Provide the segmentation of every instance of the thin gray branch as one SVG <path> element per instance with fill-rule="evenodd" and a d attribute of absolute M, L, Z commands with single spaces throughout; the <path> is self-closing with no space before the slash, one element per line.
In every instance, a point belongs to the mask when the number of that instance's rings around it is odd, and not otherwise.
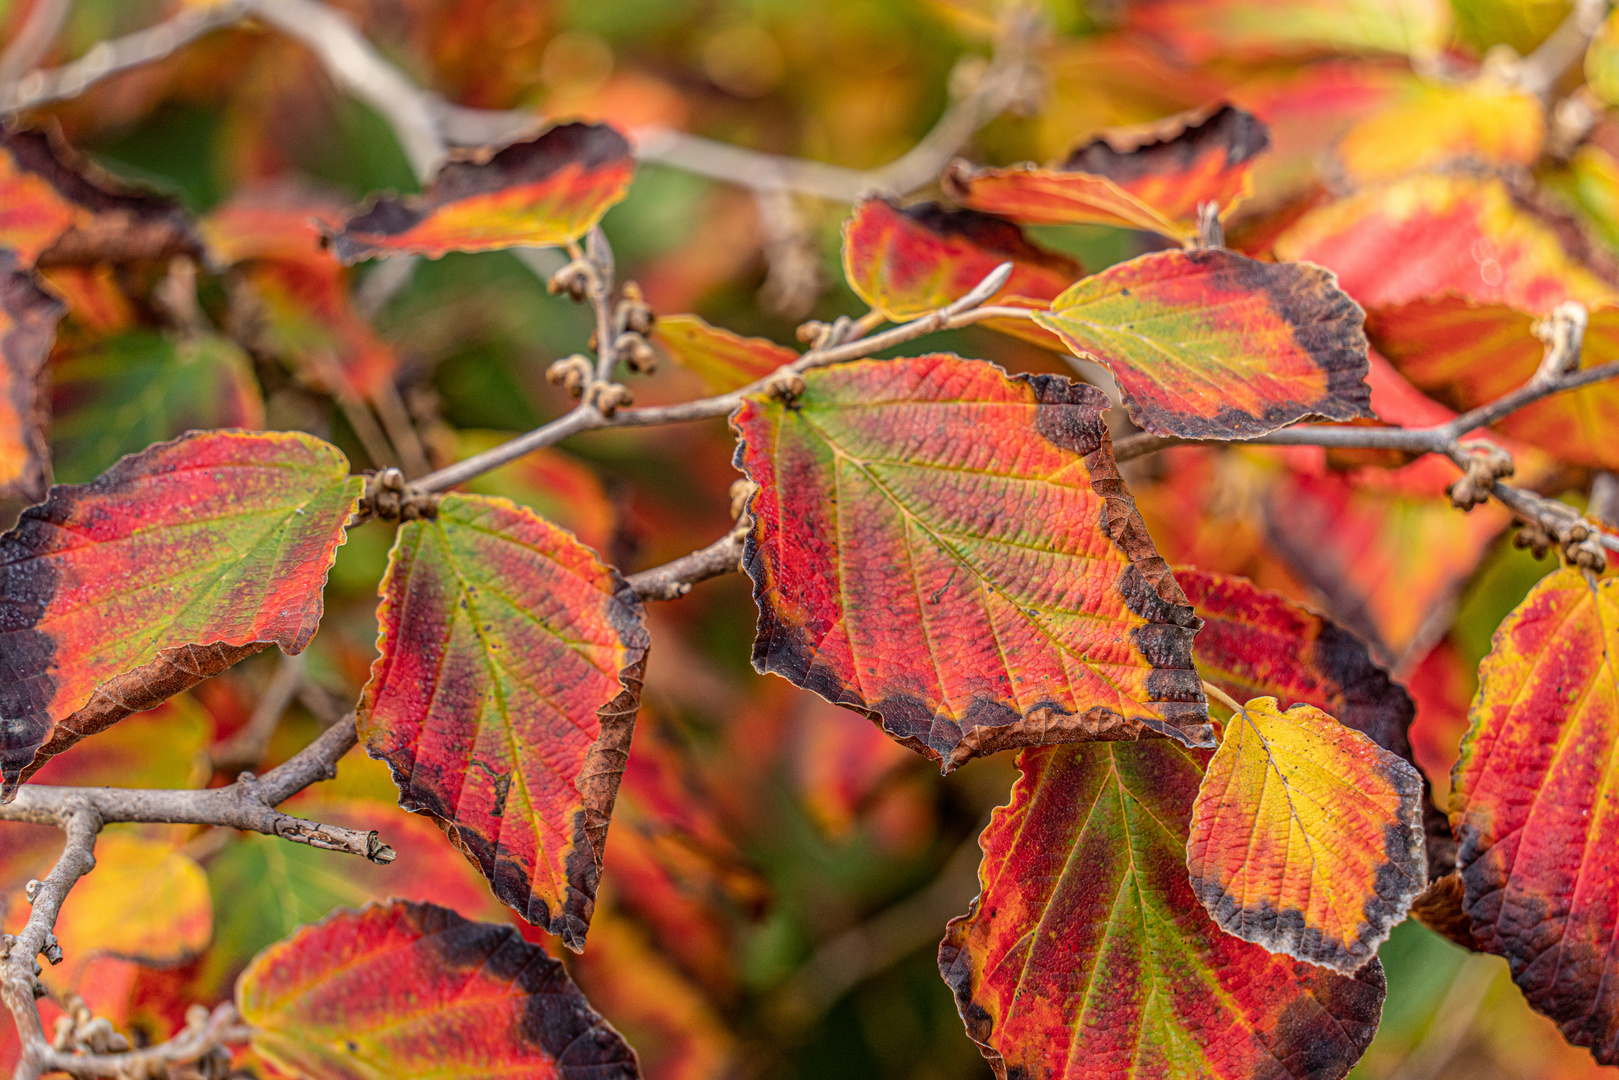
<path fill-rule="evenodd" d="M 879 334 L 831 347 L 811 350 L 769 376 L 730 393 L 667 407 L 619 409 L 610 417 L 586 403 L 550 423 L 500 445 L 429 474 L 411 486 L 418 493 L 442 492 L 547 445 L 584 431 L 608 427 L 656 425 L 692 421 L 727 415 L 751 394 L 771 389 L 784 377 L 826 365 L 861 358 L 936 331 L 981 321 L 975 310 L 1003 286 L 1012 271 L 1012 263 L 1002 263 L 963 297 L 922 317 Z M 993 311 L 998 318 L 1010 313 L 1026 314 L 1019 309 L 1006 308 Z"/>
<path fill-rule="evenodd" d="M 1583 58 L 1590 41 L 1606 16 L 1609 6 L 1608 0 L 1574 0 L 1571 12 L 1558 27 L 1522 62 L 1518 77 L 1520 85 L 1527 91 L 1544 98 L 1551 95 L 1565 71 Z"/>
<path fill-rule="evenodd" d="M 672 600 L 687 594 L 693 584 L 739 570 L 747 531 L 739 527 L 709 546 L 658 567 L 629 576 L 626 580 L 641 598 L 652 600 Z"/>
<path fill-rule="evenodd" d="M 0 82 L 11 82 L 36 67 L 58 36 L 72 9 L 72 0 L 35 0 L 18 32 L 0 55 Z"/>

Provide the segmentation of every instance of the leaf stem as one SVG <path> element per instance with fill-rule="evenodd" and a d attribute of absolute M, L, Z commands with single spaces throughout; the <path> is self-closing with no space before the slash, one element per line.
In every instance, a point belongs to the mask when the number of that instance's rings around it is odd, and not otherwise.
<path fill-rule="evenodd" d="M 1202 687 L 1208 696 L 1231 710 L 1234 715 L 1241 715 L 1246 713 L 1244 707 L 1217 686 L 1205 679 L 1202 683 Z"/>

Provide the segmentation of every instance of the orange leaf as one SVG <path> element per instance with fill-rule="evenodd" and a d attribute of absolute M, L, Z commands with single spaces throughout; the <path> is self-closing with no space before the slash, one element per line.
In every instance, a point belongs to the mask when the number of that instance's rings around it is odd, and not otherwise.
<path fill-rule="evenodd" d="M 177 963 L 198 955 L 209 944 L 213 929 L 212 903 L 206 876 L 200 866 L 170 843 L 123 832 L 108 832 L 99 837 L 95 852 L 95 868 L 72 889 L 63 905 L 55 927 L 65 953 L 76 961 L 98 953 L 158 965 Z"/>
<path fill-rule="evenodd" d="M 1265 127 L 1251 115 L 1227 104 L 1212 110 L 1196 110 L 1147 125 L 1104 132 L 1071 152 L 1065 162 L 1045 168 L 1023 165 L 1005 169 L 977 169 L 957 161 L 942 178 L 946 192 L 965 206 L 1029 224 L 1097 223 L 1149 230 L 1182 240 L 1195 236 L 1198 207 L 1213 202 L 1223 215 L 1251 191 L 1252 160 L 1269 145 Z"/>
<path fill-rule="evenodd" d="M 763 338 L 740 336 L 724 328 L 712 326 L 696 315 L 676 315 L 658 318 L 651 338 L 674 362 L 697 373 L 711 393 L 719 394 L 728 393 L 768 376 L 780 367 L 798 359 L 799 353 Z"/>
<path fill-rule="evenodd" d="M 1282 712 L 1273 696 L 1250 700 L 1226 723 L 1222 744 L 1210 761 L 1192 813 L 1186 856 L 1193 889 L 1221 929 L 1266 948 L 1351 974 L 1366 964 L 1428 883 L 1422 824 L 1424 787 L 1416 768 L 1314 706 L 1300 703 Z"/>
<path fill-rule="evenodd" d="M 1105 365 L 1119 382 L 1130 417 L 1144 429 L 1161 434 L 1211 439 L 1249 438 L 1313 415 L 1342 420 L 1370 416 L 1366 349 L 1361 310 L 1336 287 L 1331 275 L 1314 266 L 1262 263 L 1222 249 L 1157 252 L 1117 265 L 1077 283 L 1052 302 L 1050 314 L 1035 314 L 1036 322 L 1059 336 L 1074 354 Z"/>
<path fill-rule="evenodd" d="M 443 166 L 419 199 L 380 198 L 331 237 L 333 250 L 341 262 L 411 253 L 437 258 L 451 251 L 488 251 L 520 246 L 560 245 L 584 235 L 626 193 L 635 166 L 627 140 L 610 126 L 573 123 L 553 127 L 534 139 L 510 144 L 487 159 L 454 160 Z"/>

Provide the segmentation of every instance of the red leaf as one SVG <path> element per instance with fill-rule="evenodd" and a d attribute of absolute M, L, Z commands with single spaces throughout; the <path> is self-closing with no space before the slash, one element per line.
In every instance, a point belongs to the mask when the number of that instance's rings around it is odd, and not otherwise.
<path fill-rule="evenodd" d="M 381 590 L 377 659 L 359 707 L 359 730 L 369 752 L 391 765 L 404 808 L 435 815 L 488 879 L 498 899 L 580 951 L 594 904 L 607 828 L 633 729 L 647 644 L 639 600 L 618 575 L 569 534 L 505 499 L 453 494 L 440 501 L 435 518 L 402 525 Z"/>
<path fill-rule="evenodd" d="M 1252 190 L 1252 160 L 1270 145 L 1264 125 L 1251 115 L 1227 104 L 1214 109 L 1188 112 L 1148 125 L 1105 132 L 1073 150 L 1064 162 L 1048 167 L 977 168 L 954 162 L 942 177 L 946 192 L 967 207 L 1028 224 L 1094 223 L 1144 229 L 1185 240 L 1196 235 L 1198 205 L 1212 201 L 1223 215 Z"/>
<path fill-rule="evenodd" d="M 1101 412 L 1109 405 L 1102 392 L 1050 375 L 1009 377 L 989 363 L 934 355 L 836 366 L 806 373 L 806 392 L 788 407 L 768 396 L 750 397 L 732 419 L 741 439 L 737 462 L 762 487 L 752 501 L 753 526 L 743 559 L 761 612 L 753 664 L 880 721 L 893 737 L 951 770 L 974 756 L 1010 747 L 1097 738 L 1134 739 L 1155 731 L 1201 746 L 1212 738 L 1189 648 L 1198 623 L 1157 552 L 1117 474 Z"/>
<path fill-rule="evenodd" d="M 274 643 L 290 654 L 302 651 L 313 636 L 322 614 L 322 590 L 363 485 L 339 450 L 306 434 L 199 431 L 124 458 L 91 484 L 54 487 L 47 501 L 24 511 L 16 527 L 0 538 L 0 600 L 11 613 L 0 641 L 0 713 L 9 719 L 0 732 L 0 768 L 8 800 L 18 783 L 51 756 L 135 711 L 146 709 Z"/>
<path fill-rule="evenodd" d="M 1004 261 L 1015 264 L 1010 278 L 988 303 L 1010 296 L 1048 302 L 1083 275 L 1081 266 L 1069 257 L 1040 248 L 1029 241 L 1018 227 L 1003 219 L 969 210 L 950 210 L 930 201 L 902 208 L 885 199 L 877 198 L 861 202 L 843 226 L 843 263 L 849 286 L 870 306 L 894 322 L 914 318 L 961 297 Z"/>
<path fill-rule="evenodd" d="M 1619 1002 L 1612 990 L 1619 968 L 1613 945 L 1619 930 L 1619 889 L 1615 889 L 1613 853 L 1619 840 L 1613 760 L 1619 740 L 1619 581 L 1564 568 L 1543 579 L 1497 629 L 1492 650 L 1480 666 L 1480 684 L 1453 777 L 1450 812 L 1458 843 L 1457 862 L 1473 936 L 1483 950 L 1504 956 L 1531 1006 L 1554 1019 L 1569 1042 L 1590 1048 L 1598 1063 L 1619 1064 Z"/>
<path fill-rule="evenodd" d="M 157 260 L 178 254 L 198 254 L 200 246 L 187 216 L 175 201 L 137 191 L 115 180 L 77 154 L 58 137 L 38 131 L 0 131 L 0 245 L 13 249 L 20 266 Z"/>
<path fill-rule="evenodd" d="M 39 379 L 54 342 L 57 326 L 66 310 L 62 304 L 39 288 L 30 274 L 20 269 L 15 253 L 0 248 L 0 498 L 42 499 L 51 480 L 50 455 L 45 435 L 46 408 L 40 394 Z"/>
<path fill-rule="evenodd" d="M 243 975 L 236 988 L 237 1007 L 253 1031 L 253 1049 L 278 1067 L 307 1080 L 348 1080 L 361 1076 L 385 1076 L 408 1080 L 446 1075 L 502 1075 L 570 1080 L 626 1080 L 640 1075 L 634 1053 L 614 1029 L 593 1010 L 558 962 L 509 927 L 468 921 L 448 908 L 396 901 L 357 912 L 342 910 L 263 952 Z"/>
<path fill-rule="evenodd" d="M 1498 302 L 1541 314 L 1567 298 L 1588 304 L 1613 301 L 1617 294 L 1571 254 L 1554 224 L 1518 202 L 1500 179 L 1450 174 L 1413 176 L 1381 188 L 1370 189 L 1303 214 L 1274 244 L 1278 258 L 1315 262 L 1337 273 L 1339 286 L 1369 310 L 1450 292 L 1482 302 Z"/>
<path fill-rule="evenodd" d="M 1024 750 L 1018 761 L 1023 774 L 982 837 L 981 893 L 967 916 L 952 920 L 940 950 L 940 968 L 968 1028 L 1001 1079 L 1038 1076 L 1050 1080 L 1112 1080 L 1117 1077 L 1333 1080 L 1344 1076 L 1368 1045 L 1379 1020 L 1386 983 L 1375 959 L 1351 978 L 1268 952 L 1216 928 L 1192 892 L 1184 863 L 1188 821 L 1208 755 L 1159 740 L 1134 744 L 1109 743 Z"/>
<path fill-rule="evenodd" d="M 1262 263 L 1222 249 L 1154 252 L 1081 280 L 1052 302 L 1050 314 L 1036 314 L 1036 322 L 1058 335 L 1074 354 L 1104 364 L 1118 380 L 1130 417 L 1141 427 L 1159 434 L 1211 439 L 1248 439 L 1312 415 L 1341 420 L 1370 417 L 1367 349 L 1360 308 L 1339 290 L 1331 274 L 1309 265 Z"/>
<path fill-rule="evenodd" d="M 509 145 L 486 160 L 454 160 L 444 166 L 420 197 L 411 199 L 381 198 L 332 236 L 333 251 L 342 262 L 409 253 L 437 258 L 451 251 L 487 251 L 512 247 L 559 245 L 583 235 L 625 194 L 633 174 L 634 160 L 627 140 L 607 125 L 572 123 L 555 126 L 534 139 Z"/>

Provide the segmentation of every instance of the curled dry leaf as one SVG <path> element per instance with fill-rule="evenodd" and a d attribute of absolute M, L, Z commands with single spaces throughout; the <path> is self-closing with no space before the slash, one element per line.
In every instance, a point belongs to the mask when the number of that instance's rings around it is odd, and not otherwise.
<path fill-rule="evenodd" d="M 571 123 L 554 127 L 533 139 L 510 144 L 485 160 L 453 160 L 443 166 L 419 198 L 380 198 L 331 237 L 332 249 L 342 263 L 406 253 L 437 258 L 451 251 L 488 251 L 520 246 L 560 245 L 584 235 L 626 193 L 635 167 L 628 140 L 607 125 Z"/>
<path fill-rule="evenodd" d="M 62 304 L 39 287 L 31 274 L 20 268 L 17 253 L 0 248 L 0 498 L 42 499 L 51 481 L 50 455 L 45 436 L 46 409 L 40 394 L 39 379 L 55 340 L 57 326 L 66 310 Z"/>
<path fill-rule="evenodd" d="M 322 614 L 322 589 L 364 485 L 338 449 L 303 433 L 196 432 L 124 458 L 91 484 L 55 486 L 46 501 L 24 511 L 15 528 L 0 537 L 0 601 L 9 613 L 0 643 L 0 766 L 5 798 L 46 759 L 131 713 L 146 709 L 274 643 L 287 653 L 301 652 L 313 636 Z"/>
<path fill-rule="evenodd" d="M 743 561 L 761 612 L 753 664 L 874 718 L 895 738 L 951 770 L 975 756 L 1011 747 L 1091 739 L 1135 739 L 1156 732 L 1199 746 L 1213 742 L 1202 691 L 1191 661 L 1191 642 L 1199 623 L 1158 553 L 1117 473 L 1102 413 L 1109 403 L 1101 391 L 1049 375 L 1009 377 L 992 364 L 945 355 L 845 364 L 806 373 L 804 394 L 789 404 L 764 395 L 750 397 L 732 418 L 741 440 L 736 462 L 759 487 Z"/>
<path fill-rule="evenodd" d="M 594 906 L 608 824 L 631 740 L 648 642 L 639 599 L 619 575 L 565 531 L 506 499 L 451 494 L 439 503 L 435 517 L 402 525 L 380 591 L 378 657 L 359 706 L 359 731 L 370 754 L 389 763 L 405 809 L 432 814 L 483 873 L 499 899 L 579 952 Z"/>
<path fill-rule="evenodd" d="M 1367 349 L 1360 308 L 1338 289 L 1333 274 L 1310 265 L 1262 263 L 1223 249 L 1156 252 L 1116 266 L 1078 282 L 1052 302 L 1050 314 L 1036 314 L 1036 322 L 1058 335 L 1073 353 L 1106 366 L 1118 381 L 1132 421 L 1156 434 L 1212 439 L 1241 439 L 1267 433 L 1310 415 L 1340 420 L 1370 417 Z"/>
<path fill-rule="evenodd" d="M 1222 930 L 1271 950 L 1351 974 L 1375 957 L 1377 948 L 1428 884 L 1422 823 L 1424 784 L 1416 768 L 1311 704 L 1297 704 L 1282 712 L 1273 696 L 1253 699 L 1226 723 L 1222 744 L 1209 763 L 1192 814 L 1186 857 L 1193 890 Z"/>
<path fill-rule="evenodd" d="M 744 337 L 721 327 L 713 326 L 694 314 L 659 317 L 651 339 L 676 363 L 697 373 L 710 392 L 717 394 L 729 393 L 769 375 L 780 367 L 798 359 L 799 353 L 761 337 Z"/>
<path fill-rule="evenodd" d="M 893 322 L 914 318 L 961 298 L 1003 262 L 1013 262 L 1011 277 L 987 303 L 998 303 L 1008 296 L 1048 302 L 1084 274 L 1080 265 L 1069 257 L 1040 248 L 1025 237 L 1021 229 L 1007 220 L 970 210 L 951 210 L 930 201 L 902 208 L 883 198 L 873 198 L 860 203 L 843 226 L 843 264 L 849 285 L 864 302 Z"/>
<path fill-rule="evenodd" d="M 1150 1077 L 1166 1080 L 1338 1080 L 1365 1051 L 1379 1020 L 1387 983 L 1376 959 L 1350 977 L 1268 952 L 1219 930 L 1196 900 L 1188 882 L 1184 855 L 1190 815 L 1207 756 L 1167 740 L 1039 748 L 1024 751 L 1009 805 L 997 810 L 982 840 L 981 892 L 968 915 L 951 921 L 940 951 L 940 966 L 968 1028 L 1001 1079 L 1016 1077 L 1080 1080 Z"/>
<path fill-rule="evenodd" d="M 1229 105 L 1179 114 L 1151 125 L 1107 131 L 1073 150 L 1064 162 L 1050 167 L 975 168 L 956 161 L 942 178 L 946 193 L 965 206 L 1027 224 L 1101 224 L 1143 229 L 1184 240 L 1196 237 L 1199 205 L 1213 202 L 1224 214 L 1251 191 L 1253 159 L 1270 145 L 1264 125 L 1252 115 Z"/>
<path fill-rule="evenodd" d="M 174 200 L 137 191 L 117 181 L 75 153 L 58 136 L 39 131 L 0 131 L 0 245 L 12 249 L 23 267 L 156 260 L 179 254 L 199 254 L 200 243 L 183 209 Z"/>
<path fill-rule="evenodd" d="M 1532 1007 L 1552 1018 L 1571 1044 L 1589 1047 L 1598 1063 L 1619 1064 L 1619 959 L 1612 946 L 1619 929 L 1619 892 L 1615 886 L 1613 852 L 1619 843 L 1619 785 L 1612 765 L 1619 736 L 1619 579 L 1594 579 L 1570 568 L 1544 577 L 1496 631 L 1492 650 L 1480 666 L 1480 684 L 1452 778 L 1450 810 L 1466 912 L 1478 947 L 1506 958 L 1514 978 Z"/>
<path fill-rule="evenodd" d="M 358 1076 L 419 1080 L 447 1075 L 545 1077 L 561 1080 L 629 1080 L 640 1075 L 634 1051 L 590 1005 L 558 962 L 507 926 L 468 921 L 453 911 L 432 905 L 397 901 L 356 912 L 343 909 L 261 953 L 237 983 L 236 1002 L 243 1019 L 253 1028 L 252 1048 L 280 1069 L 309 1080 L 352 1080 Z"/>

